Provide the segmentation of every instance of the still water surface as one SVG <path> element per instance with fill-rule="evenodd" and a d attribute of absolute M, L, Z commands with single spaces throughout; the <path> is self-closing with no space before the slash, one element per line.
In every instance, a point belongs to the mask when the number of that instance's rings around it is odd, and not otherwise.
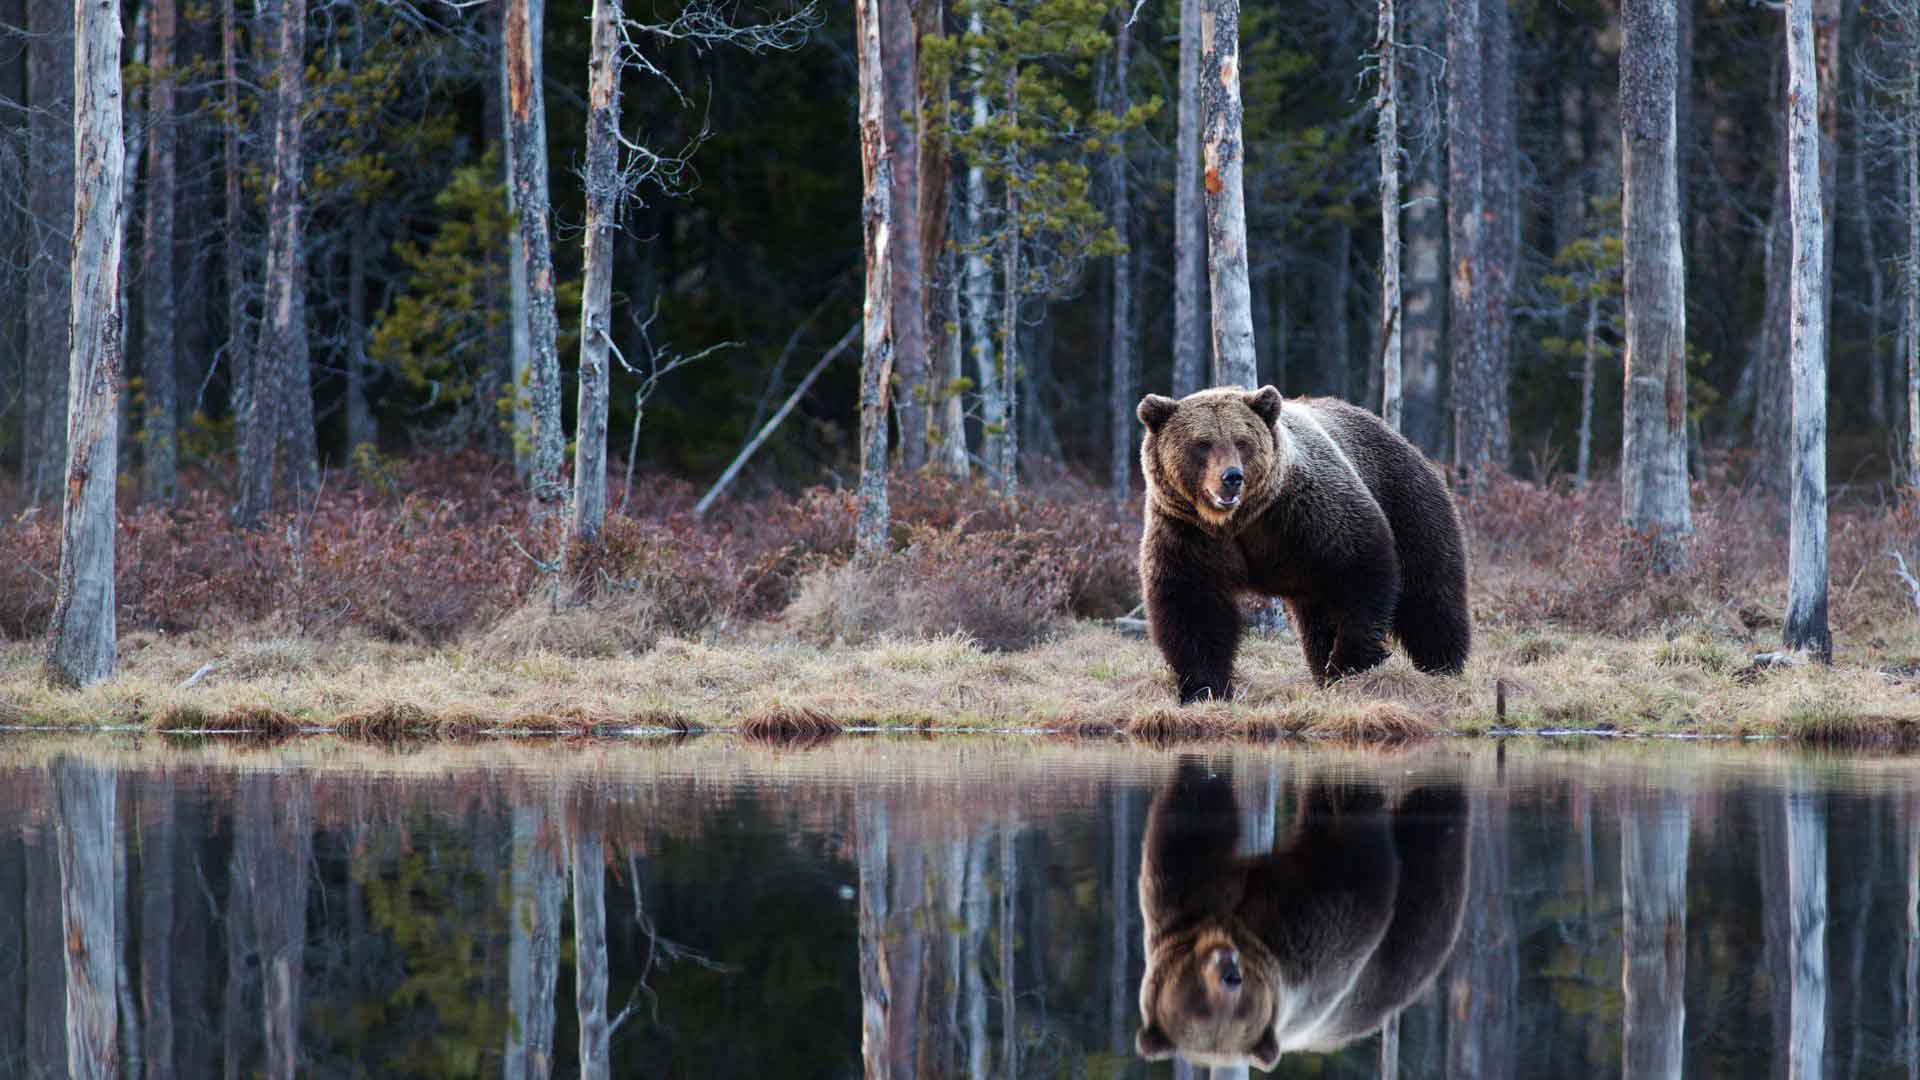
<path fill-rule="evenodd" d="M 1240 1073 L 1230 1062 L 1281 1051 L 1278 1076 L 1908 1076 L 1920 1074 L 1915 907 L 1920 891 L 1920 763 L 1735 746 L 1450 743 L 1390 752 L 1278 747 L 1183 752 L 1023 741 L 844 739 L 813 750 L 772 751 L 712 737 L 674 743 L 437 746 L 387 753 L 320 741 L 264 749 L 208 742 L 0 740 L 0 911 L 0 1076 L 56 1076 L 78 1061 L 140 1076 L 569 1076 L 603 1052 L 613 1076 L 1202 1076 Z M 1282 1017 L 1270 1045 L 1240 1045 L 1234 1009 Z M 1141 996 L 1149 920 L 1159 944 L 1145 1032 Z"/>

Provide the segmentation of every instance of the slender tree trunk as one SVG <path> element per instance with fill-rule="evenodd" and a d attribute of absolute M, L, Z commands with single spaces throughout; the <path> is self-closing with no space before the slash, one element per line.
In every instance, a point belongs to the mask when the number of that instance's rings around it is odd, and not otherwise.
<path fill-rule="evenodd" d="M 1884 430 L 1888 423 L 1887 385 L 1889 380 L 1885 355 L 1881 345 L 1885 297 L 1885 275 L 1877 251 L 1876 216 L 1872 211 L 1875 196 L 1866 176 L 1868 134 L 1864 129 L 1867 95 L 1864 64 L 1856 64 L 1852 70 L 1855 101 L 1859 103 L 1854 121 L 1854 147 L 1850 155 L 1852 190 L 1849 200 L 1859 236 L 1862 262 L 1868 283 L 1866 343 L 1869 417 L 1874 427 Z M 1892 479 L 1898 485 L 1901 471 L 1896 461 Z"/>
<path fill-rule="evenodd" d="M 1511 301 L 1519 260 L 1518 136 L 1516 128 L 1515 73 L 1509 0 L 1482 0 L 1481 24 L 1483 73 L 1482 166 L 1482 224 L 1483 297 L 1485 314 L 1480 394 L 1485 426 L 1483 436 L 1491 464 L 1505 469 L 1510 461 L 1509 393 L 1512 333 Z"/>
<path fill-rule="evenodd" d="M 508 281 L 507 364 L 511 423 L 510 438 L 517 477 L 523 485 L 531 483 L 534 451 L 534 428 L 530 394 L 532 340 L 530 322 L 530 294 L 521 232 L 518 226 L 516 164 L 511 110 L 503 107 L 499 110 L 506 208 L 510 219 L 517 224 L 508 231 Z M 498 41 L 500 68 L 497 92 L 503 104 L 509 96 L 512 77 L 503 5 L 488 7 L 488 21 L 500 31 Z"/>
<path fill-rule="evenodd" d="M 1109 794 L 1108 823 L 1108 872 L 1106 886 L 1109 919 L 1107 947 L 1108 998 L 1107 1005 L 1108 1051 L 1121 1057 L 1129 1052 L 1131 1030 L 1129 1006 L 1131 943 L 1134 939 L 1132 914 L 1136 908 L 1132 883 L 1134 879 L 1131 828 L 1131 790 L 1125 783 L 1114 783 Z"/>
<path fill-rule="evenodd" d="M 1110 217 L 1122 247 L 1112 262 L 1112 301 L 1109 354 L 1109 495 L 1115 506 L 1122 506 L 1130 499 L 1133 458 L 1134 407 L 1136 391 L 1133 354 L 1132 231 L 1127 138 L 1125 131 L 1117 133 L 1106 163 L 1110 200 Z M 1124 116 L 1130 107 L 1129 78 L 1131 27 L 1122 9 L 1115 38 L 1109 111 L 1116 116 Z"/>
<path fill-rule="evenodd" d="M 1251 305 L 1243 183 L 1244 161 L 1239 42 L 1239 0 L 1207 0 L 1201 16 L 1202 88 L 1205 124 L 1203 149 L 1212 337 L 1212 377 L 1215 385 L 1256 387 L 1257 375 Z"/>
<path fill-rule="evenodd" d="M 531 416 L 531 462 L 529 481 L 534 516 L 543 518 L 557 509 L 565 494 L 562 477 L 563 440 L 553 266 L 550 244 L 548 179 L 542 55 L 545 0 L 506 0 L 504 26 L 507 108 L 513 208 L 518 221 L 519 253 L 527 287 L 528 382 Z"/>
<path fill-rule="evenodd" d="M 1907 484 L 1920 489 L 1920 25 L 1911 34 L 1907 77 L 1909 92 L 1905 125 L 1906 221 L 1908 236 L 1908 254 L 1905 271 L 1905 346 L 1906 358 Z"/>
<path fill-rule="evenodd" d="M 1381 347 L 1382 381 L 1380 416 L 1394 432 L 1403 430 L 1402 311 L 1398 89 L 1395 31 L 1395 0 L 1379 0 L 1375 50 L 1380 82 L 1376 100 L 1382 231 L 1380 324 L 1384 340 Z"/>
<path fill-rule="evenodd" d="M 346 403 L 347 446 L 350 454 L 362 446 L 378 447 L 378 431 L 367 397 L 368 361 L 368 326 L 366 301 L 368 248 L 373 241 L 369 231 L 367 207 L 356 204 L 351 212 L 353 218 L 351 247 L 348 253 L 348 336 Z M 490 414 L 492 402 L 488 400 L 484 406 Z"/>
<path fill-rule="evenodd" d="M 959 241 L 965 253 L 965 284 L 968 328 L 975 373 L 979 385 L 983 428 L 982 453 L 989 484 L 998 488 L 1004 465 L 1005 392 L 999 377 L 998 355 L 991 327 L 992 289 L 989 262 L 984 245 L 984 228 L 988 191 L 983 162 L 976 159 L 969 161 L 966 204 L 962 223 L 963 233 Z M 972 91 L 971 122 L 975 130 L 981 129 L 990 118 L 985 90 L 977 85 Z M 983 33 L 983 20 L 978 6 L 969 13 L 968 34 L 977 36 Z M 976 64 L 985 62 L 983 57 L 975 57 Z"/>
<path fill-rule="evenodd" d="M 582 828 L 574 840 L 572 854 L 573 903 L 575 948 L 576 1002 L 579 1019 L 579 1074 L 582 1080 L 603 1080 L 610 1076 L 610 1032 L 607 1014 L 609 976 L 603 844 L 598 829 Z"/>
<path fill-rule="evenodd" d="M 176 483 L 176 444 L 174 219 L 176 143 L 173 72 L 176 37 L 175 0 L 153 0 L 149 8 L 148 162 L 146 222 L 143 243 L 143 365 L 145 406 L 143 417 L 143 494 L 147 501 L 167 505 L 173 502 Z"/>
<path fill-rule="evenodd" d="M 1583 339 L 1583 358 L 1581 378 L 1581 401 L 1578 437 L 1576 488 L 1584 490 L 1590 477 L 1593 407 L 1593 394 L 1596 372 L 1599 317 L 1599 297 L 1590 292 L 1586 301 L 1586 314 Z"/>
<path fill-rule="evenodd" d="M 971 466 L 963 396 L 957 389 L 964 377 L 964 350 L 962 337 L 961 262 L 956 250 L 949 248 L 944 252 L 945 308 L 944 342 L 941 359 L 941 455 L 946 473 L 952 477 L 964 480 L 970 476 Z"/>
<path fill-rule="evenodd" d="M 1483 239 L 1482 139 L 1481 0 L 1448 0 L 1447 56 L 1449 189 L 1448 214 L 1451 255 L 1451 303 L 1449 323 L 1449 347 L 1453 374 L 1454 466 L 1470 476 L 1493 464 L 1492 408 L 1487 377 L 1486 293 Z"/>
<path fill-rule="evenodd" d="M 304 262 L 304 240 L 296 240 L 291 255 L 294 276 L 285 334 L 286 355 L 282 361 L 286 399 L 280 414 L 285 425 L 281 438 L 285 453 L 285 473 L 295 492 L 297 506 L 309 507 L 318 493 L 320 484 L 317 432 L 312 393 L 312 372 L 306 315 L 306 276 Z M 302 203 L 301 212 L 304 217 L 304 197 L 296 184 L 293 197 Z M 297 238 L 302 231 L 297 217 L 292 228 Z"/>
<path fill-rule="evenodd" d="M 250 946 L 252 941 L 251 899 L 248 889 L 248 865 L 241 845 L 234 844 L 228 860 L 228 884 L 223 922 L 225 926 L 226 974 L 222 1005 L 221 1023 L 223 1074 L 225 1080 L 237 1080 L 244 1072 L 245 1023 L 250 1001 L 257 1000 L 259 988 L 255 979 Z"/>
<path fill-rule="evenodd" d="M 1753 472 L 1759 487 L 1778 497 L 1787 494 L 1788 451 L 1791 441 L 1791 417 L 1789 287 L 1791 277 L 1790 218 L 1786 153 L 1787 136 L 1784 120 L 1780 123 L 1778 165 L 1764 241 L 1766 291 L 1762 318 L 1750 364 L 1753 401 Z"/>
<path fill-rule="evenodd" d="M 1623 1048 L 1626 1075 L 1636 1077 L 1681 1077 L 1685 1026 L 1686 902 L 1689 808 L 1684 798 L 1668 793 L 1629 795 L 1622 830 L 1622 902 L 1624 917 L 1623 985 L 1626 997 Z M 1633 15 L 1624 20 L 1632 27 Z"/>
<path fill-rule="evenodd" d="M 238 95 L 238 24 L 235 0 L 223 0 L 221 29 L 222 47 L 222 108 L 229 121 L 220 125 L 223 145 L 224 249 L 230 394 L 230 409 L 235 427 L 235 443 L 243 450 L 249 444 L 245 418 L 252 412 L 250 396 L 253 374 L 245 305 L 246 267 L 245 221 L 241 193 L 240 135 Z"/>
<path fill-rule="evenodd" d="M 1018 1015 L 1018 998 L 1014 957 L 1018 931 L 1014 921 L 1019 880 L 1015 844 L 1015 826 L 1010 820 L 1000 829 L 999 846 L 1000 889 L 998 901 L 998 925 L 997 944 L 1004 1070 L 1002 1076 L 1015 1077 L 1022 1075 Z"/>
<path fill-rule="evenodd" d="M 1343 221 L 1336 220 L 1329 225 L 1323 249 L 1326 257 L 1325 271 L 1316 276 L 1316 308 L 1313 320 L 1314 335 L 1319 353 L 1314 391 L 1345 398 L 1350 396 L 1352 348 L 1348 319 L 1348 306 L 1352 249 L 1352 228 Z"/>
<path fill-rule="evenodd" d="M 1017 489 L 1020 445 L 1019 428 L 1022 376 L 1018 313 L 1020 304 L 1021 211 L 1018 186 L 1010 178 L 1003 190 L 1005 219 L 1002 227 L 1001 262 L 1003 277 L 1000 347 L 1001 367 L 999 380 L 1004 404 L 1002 443 L 1000 454 L 1001 469 L 997 477 L 1000 493 L 1010 499 Z M 1004 87 L 1009 114 L 1018 115 L 1017 65 L 1009 69 Z M 1020 161 L 1017 146 L 1009 146 L 1006 173 L 1009 178 L 1020 176 Z"/>
<path fill-rule="evenodd" d="M 117 3 L 98 4 L 75 0 L 73 212 L 75 221 L 70 268 L 72 318 L 68 369 L 67 446 L 60 567 L 45 670 L 51 680 L 63 686 L 87 686 L 109 677 L 115 668 L 115 555 L 118 415 L 122 360 L 120 308 L 125 172 L 121 82 L 120 23 Z"/>
<path fill-rule="evenodd" d="M 115 963 L 121 938 L 115 915 L 116 780 L 113 772 L 63 756 L 51 767 L 57 793 L 60 894 L 66 962 L 66 1015 L 67 1075 L 72 1078 L 107 1078 L 119 1075 L 118 1013 L 115 990 Z M 76 3 L 77 57 L 98 66 L 104 53 L 115 62 L 109 69 L 118 82 L 118 4 L 97 5 L 84 2 Z M 76 69 L 81 75 L 76 87 L 84 110 L 88 104 L 89 90 L 83 83 L 90 66 Z M 77 142 L 83 146 L 99 132 L 83 129 Z M 92 160 L 79 159 L 77 175 L 84 175 Z M 85 221 L 84 205 L 77 215 Z"/>
<path fill-rule="evenodd" d="M 860 100 L 860 138 L 862 155 L 865 286 L 862 374 L 860 395 L 861 463 L 856 548 L 863 559 L 875 559 L 885 551 L 889 526 L 887 475 L 887 417 L 894 359 L 892 267 L 892 152 L 886 141 L 884 77 L 880 4 L 887 0 L 855 0 Z"/>
<path fill-rule="evenodd" d="M 900 435 L 900 463 L 907 471 L 916 471 L 926 464 L 928 441 L 928 356 L 920 195 L 920 150 L 918 144 L 919 78 L 915 20 L 910 0 L 878 0 L 881 41 L 883 117 L 887 155 L 891 163 L 890 221 L 891 241 L 889 245 L 893 356 L 897 385 L 892 393 Z"/>
<path fill-rule="evenodd" d="M 140 945 L 139 966 L 141 1015 L 145 1038 L 145 1076 L 150 1080 L 163 1080 L 175 1074 L 173 973 L 175 908 L 175 845 L 176 841 L 175 790 L 171 775 L 162 773 L 142 784 L 139 801 L 140 913 Z"/>
<path fill-rule="evenodd" d="M 1443 185 L 1444 160 L 1436 137 L 1432 145 L 1410 157 L 1405 221 L 1406 241 L 1403 356 L 1404 434 L 1431 457 L 1441 457 L 1445 442 L 1445 414 L 1441 381 L 1445 360 L 1447 301 L 1446 219 Z M 1405 117 L 1410 131 L 1441 126 L 1440 78 L 1430 72 L 1435 58 L 1444 50 L 1443 5 L 1417 2 L 1404 11 L 1407 51 L 1400 56 L 1406 102 Z"/>
<path fill-rule="evenodd" d="M 967 880 L 964 907 L 964 961 L 962 991 L 965 1001 L 966 1074 L 969 1080 L 986 1080 L 990 1071 L 990 1046 L 988 1036 L 987 981 L 984 970 L 984 944 L 990 919 L 987 875 L 988 839 L 984 828 L 969 837 Z"/>
<path fill-rule="evenodd" d="M 545 813 L 538 805 L 522 804 L 512 808 L 512 859 L 508 965 L 510 1028 L 507 1034 L 503 1075 L 509 1080 L 543 1080 L 553 1074 L 555 987 L 558 966 L 560 906 L 565 883 Z"/>
<path fill-rule="evenodd" d="M 1655 536 L 1657 570 L 1671 573 L 1684 566 L 1685 540 L 1691 529 L 1687 460 L 1685 266 L 1681 248 L 1675 115 L 1678 43 L 1677 22 L 1673 6 L 1663 0 L 1627 0 L 1622 9 L 1621 104 L 1624 187 L 1623 220 L 1626 325 L 1624 438 L 1622 454 L 1622 520 L 1629 531 Z"/>
<path fill-rule="evenodd" d="M 1791 298 L 1792 444 L 1788 611 L 1783 639 L 1789 648 L 1808 650 L 1825 663 L 1831 661 L 1832 643 L 1828 622 L 1826 451 L 1826 377 L 1827 355 L 1825 230 L 1822 222 L 1819 115 L 1814 65 L 1813 0 L 1788 0 L 1787 27 L 1789 77 L 1788 110 L 1793 263 Z"/>
<path fill-rule="evenodd" d="M 595 542 L 603 526 L 607 503 L 606 475 L 609 367 L 611 344 L 611 290 L 620 195 L 619 85 L 622 11 L 620 0 L 593 0 L 585 181 L 587 210 L 581 322 L 572 531 L 576 542 Z"/>
<path fill-rule="evenodd" d="M 32 108 L 28 129 L 29 211 L 37 241 L 27 289 L 28 359 L 41 373 L 37 399 L 38 444 L 28 492 L 34 505 L 58 493 L 67 467 L 69 415 L 68 391 L 70 334 L 71 272 L 74 252 L 76 125 L 88 121 L 76 116 L 74 93 L 78 79 L 87 69 L 76 66 L 76 6 L 59 0 L 29 0 L 28 8 L 28 91 Z M 90 324 L 104 317 L 95 313 L 82 316 Z M 117 96 L 110 102 L 116 110 L 121 106 Z M 118 291 L 104 294 L 112 302 Z"/>
<path fill-rule="evenodd" d="M 1206 378 L 1203 350 L 1201 289 L 1206 286 L 1205 230 L 1209 227 L 1201 196 L 1203 131 L 1202 74 L 1203 9 L 1208 0 L 1180 0 L 1180 33 L 1175 167 L 1173 393 L 1178 398 L 1203 388 Z"/>

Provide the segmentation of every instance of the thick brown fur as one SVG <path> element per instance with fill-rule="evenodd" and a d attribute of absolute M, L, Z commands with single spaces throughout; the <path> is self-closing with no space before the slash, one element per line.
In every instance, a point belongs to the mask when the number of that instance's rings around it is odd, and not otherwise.
<path fill-rule="evenodd" d="M 1455 782 L 1416 785 L 1395 805 L 1365 780 L 1308 787 L 1292 835 L 1267 854 L 1238 855 L 1239 817 L 1230 779 L 1190 759 L 1157 799 L 1149 818 L 1140 881 L 1147 959 L 1139 996 L 1142 1025 L 1136 1037 L 1136 1052 L 1152 1061 L 1172 1056 L 1214 1066 L 1251 1065 L 1270 1072 L 1286 1051 L 1329 1052 L 1368 1034 L 1425 991 L 1446 961 L 1458 937 L 1468 889 L 1468 821 L 1465 794 Z"/>
<path fill-rule="evenodd" d="M 1141 452 L 1148 497 L 1140 569 L 1150 634 L 1175 673 L 1181 702 L 1229 696 L 1242 625 L 1241 596 L 1250 593 L 1286 599 L 1315 681 L 1322 684 L 1381 664 L 1392 635 L 1422 672 L 1456 674 L 1463 670 L 1471 648 L 1464 535 L 1446 484 L 1418 450 L 1370 413 L 1332 398 L 1286 400 L 1270 385 L 1256 392 L 1234 388 L 1203 391 L 1178 401 L 1150 394 L 1137 409 L 1147 431 Z M 1243 476 L 1237 503 L 1225 476 Z"/>

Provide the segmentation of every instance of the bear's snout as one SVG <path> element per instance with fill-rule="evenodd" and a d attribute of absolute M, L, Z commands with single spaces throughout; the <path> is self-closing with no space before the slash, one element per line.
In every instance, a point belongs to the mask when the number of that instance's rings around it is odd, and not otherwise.
<path fill-rule="evenodd" d="M 1244 483 L 1244 472 L 1239 466 L 1230 466 L 1221 474 L 1220 481 L 1223 496 L 1232 497 L 1239 495 Z"/>

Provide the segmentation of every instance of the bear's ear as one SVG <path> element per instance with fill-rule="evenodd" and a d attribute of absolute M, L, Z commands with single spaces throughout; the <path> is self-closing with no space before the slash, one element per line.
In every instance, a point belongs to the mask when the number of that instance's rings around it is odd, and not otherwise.
<path fill-rule="evenodd" d="M 1251 1051 L 1254 1065 L 1263 1072 L 1272 1072 L 1278 1064 L 1281 1055 L 1274 1030 L 1270 1025 Z"/>
<path fill-rule="evenodd" d="M 1175 1051 L 1172 1042 L 1156 1024 L 1150 1024 L 1136 1033 L 1135 1046 L 1137 1055 L 1147 1061 L 1158 1061 L 1171 1057 Z"/>
<path fill-rule="evenodd" d="M 1143 398 L 1136 410 L 1138 418 L 1150 432 L 1158 432 L 1177 409 L 1178 403 L 1174 399 L 1158 395 L 1149 394 Z"/>
<path fill-rule="evenodd" d="M 1283 401 L 1281 393 L 1274 386 L 1268 385 L 1255 392 L 1249 393 L 1248 404 L 1269 426 L 1277 423 L 1281 413 Z"/>

